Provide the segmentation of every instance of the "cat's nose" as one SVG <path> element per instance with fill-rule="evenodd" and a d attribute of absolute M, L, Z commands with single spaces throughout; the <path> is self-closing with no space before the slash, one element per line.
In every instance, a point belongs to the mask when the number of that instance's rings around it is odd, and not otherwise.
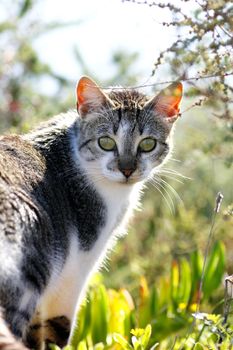
<path fill-rule="evenodd" d="M 121 160 L 120 158 L 118 165 L 119 169 L 123 174 L 126 178 L 129 178 L 136 169 L 137 166 L 136 161 L 135 159 L 122 158 Z"/>
<path fill-rule="evenodd" d="M 131 175 L 135 170 L 136 169 L 122 169 L 120 170 L 126 178 L 129 178 Z"/>

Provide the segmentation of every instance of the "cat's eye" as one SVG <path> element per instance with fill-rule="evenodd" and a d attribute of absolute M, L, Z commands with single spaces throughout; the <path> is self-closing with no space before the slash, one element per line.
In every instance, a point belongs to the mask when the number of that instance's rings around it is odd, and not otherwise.
<path fill-rule="evenodd" d="M 156 146 L 156 140 L 152 138 L 147 138 L 143 139 L 139 144 L 139 147 L 140 151 L 145 152 L 151 152 Z"/>
<path fill-rule="evenodd" d="M 106 136 L 107 137 L 100 137 L 98 141 L 98 143 L 100 147 L 101 148 L 106 151 L 110 151 L 115 150 L 113 149 L 117 146 L 116 145 L 115 141 L 111 138 Z"/>

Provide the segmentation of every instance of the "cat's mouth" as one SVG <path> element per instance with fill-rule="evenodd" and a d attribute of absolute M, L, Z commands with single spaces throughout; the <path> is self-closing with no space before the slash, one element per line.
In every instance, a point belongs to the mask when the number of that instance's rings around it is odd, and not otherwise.
<path fill-rule="evenodd" d="M 107 171 L 102 172 L 102 174 L 106 180 L 110 181 L 112 183 L 117 183 L 123 185 L 133 185 L 139 182 L 141 182 L 145 180 L 145 178 L 144 174 L 140 172 L 136 169 L 135 171 L 124 171 L 124 172 L 120 170 L 115 168 L 116 169 L 107 169 Z"/>
<path fill-rule="evenodd" d="M 130 177 L 128 178 L 123 178 L 121 182 L 119 183 L 126 184 L 134 184 L 138 182 L 138 180 L 134 179 L 136 178 Z"/>
<path fill-rule="evenodd" d="M 143 178 L 137 174 L 134 173 L 129 176 L 126 176 L 122 174 L 117 178 L 113 179 L 117 182 L 124 185 L 132 185 L 144 180 L 144 178 Z"/>

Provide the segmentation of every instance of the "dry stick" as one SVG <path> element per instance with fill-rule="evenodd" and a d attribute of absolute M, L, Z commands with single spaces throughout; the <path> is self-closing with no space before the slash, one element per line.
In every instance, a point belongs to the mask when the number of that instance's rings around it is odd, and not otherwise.
<path fill-rule="evenodd" d="M 229 313 L 230 313 L 230 308 L 232 300 L 233 284 L 233 275 L 225 278 L 225 290 L 224 301 L 223 316 L 223 320 L 222 325 L 225 326 L 226 326 L 227 321 Z M 221 344 L 223 340 L 223 338 L 221 335 L 218 342 L 218 344 Z M 229 292 L 228 286 L 228 282 L 231 287 L 230 291 Z"/>
<path fill-rule="evenodd" d="M 223 194 L 220 192 L 218 192 L 216 198 L 214 212 L 212 216 L 211 225 L 208 237 L 208 239 L 205 251 L 204 260 L 199 288 L 198 291 L 198 296 L 196 308 L 195 315 L 199 312 L 200 308 L 201 296 L 203 285 L 204 278 L 205 274 L 205 270 L 206 266 L 207 258 L 209 251 L 211 241 L 213 234 L 214 224 L 215 226 L 216 215 L 219 213 L 221 204 L 223 199 Z M 191 324 L 184 342 L 179 348 L 179 350 L 183 349 L 183 348 L 187 341 L 196 323 L 196 318 L 194 317 L 192 324 Z M 194 344 L 193 349 L 195 345 L 196 344 Z"/>
<path fill-rule="evenodd" d="M 211 241 L 213 234 L 213 230 L 215 223 L 216 216 L 219 212 L 220 208 L 223 198 L 223 196 L 221 192 L 218 192 L 216 199 L 216 204 L 214 209 L 214 213 L 212 217 L 212 221 L 210 230 L 206 247 L 205 252 L 201 278 L 198 292 L 198 296 L 196 309 L 196 313 L 198 313 L 200 308 L 201 296 L 203 285 L 205 272 L 206 264 L 210 246 Z"/>
<path fill-rule="evenodd" d="M 199 76 L 187 78 L 179 79 L 179 78 L 176 80 L 170 80 L 156 83 L 148 84 L 144 84 L 131 87 L 108 87 L 99 86 L 99 85 L 96 87 L 106 90 L 116 90 L 120 89 L 121 90 L 125 88 L 126 89 L 137 89 L 142 88 L 155 86 L 169 84 L 176 82 L 179 80 L 180 81 L 186 82 L 187 81 L 197 81 L 199 80 L 212 78 L 219 77 L 225 77 L 233 75 L 233 71 L 231 72 L 223 74 L 222 72 L 211 74 L 203 76 Z"/>
<path fill-rule="evenodd" d="M 178 81 L 176 80 L 169 80 L 171 81 L 166 81 L 150 84 L 145 84 L 139 85 L 132 87 L 121 87 L 123 86 L 116 87 L 104 87 L 96 84 L 96 88 L 99 88 L 105 90 L 109 90 L 136 89 L 161 85 L 170 84 Z M 219 77 L 225 77 L 233 75 L 233 72 L 231 72 L 223 74 L 221 72 L 217 73 L 204 76 L 200 76 L 192 77 L 184 79 L 179 79 L 179 81 L 184 81 L 182 82 L 191 81 L 195 81 L 199 80 L 204 79 Z M 204 97 L 195 102 L 190 106 L 178 114 L 180 116 L 193 108 L 193 107 L 200 106 L 207 100 L 207 97 Z M 233 102 L 233 101 L 229 101 L 229 102 Z"/>
<path fill-rule="evenodd" d="M 233 275 L 225 278 L 225 292 L 224 303 L 223 320 L 223 325 L 227 323 L 227 321 L 230 310 L 231 303 L 233 299 L 232 300 L 233 288 Z M 230 292 L 228 286 L 228 285 L 230 285 Z"/>
<path fill-rule="evenodd" d="M 175 336 L 175 339 L 173 344 L 170 350 L 174 350 L 178 337 L 179 336 Z"/>

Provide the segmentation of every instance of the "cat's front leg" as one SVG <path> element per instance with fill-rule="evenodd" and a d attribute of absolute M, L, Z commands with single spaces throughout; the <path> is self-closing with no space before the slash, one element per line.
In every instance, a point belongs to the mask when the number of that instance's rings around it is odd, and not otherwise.
<path fill-rule="evenodd" d="M 34 204 L 29 196 L 23 191 L 13 187 L 0 184 L 0 305 L 3 319 L 17 340 L 22 341 L 26 344 L 26 336 L 29 325 L 34 314 L 39 300 L 48 283 L 50 276 L 51 265 L 47 245 L 48 247 L 47 239 L 49 232 L 44 229 L 44 218 L 39 213 L 38 207 Z"/>
<path fill-rule="evenodd" d="M 58 316 L 53 318 L 52 318 L 45 321 L 44 326 L 44 334 L 45 350 L 50 349 L 49 344 L 53 343 L 57 345 L 62 348 L 67 344 L 70 332 L 70 327 L 71 323 L 69 319 L 65 316 Z"/>
<path fill-rule="evenodd" d="M 0 350 L 28 350 L 23 344 L 23 343 L 17 340 L 16 339 L 10 331 L 3 317 L 1 310 L 0 311 Z"/>
<path fill-rule="evenodd" d="M 24 288 L 22 284 L 20 284 L 14 288 L 8 288 L 1 285 L 1 295 L 2 299 L 1 304 L 1 309 L 0 320 L 1 316 L 5 325 L 8 326 L 13 335 L 11 338 L 8 333 L 8 338 L 4 337 L 4 331 L 0 338 L 0 349 L 18 349 L 12 345 L 14 347 L 5 347 L 3 345 L 13 341 L 13 337 L 14 335 L 16 342 L 13 344 L 19 344 L 22 340 L 25 344 L 25 337 L 28 327 L 36 306 L 37 300 L 36 294 L 29 292 L 27 288 Z M 7 282 L 6 285 L 10 286 Z M 2 322 L 1 325 L 2 328 Z"/>
<path fill-rule="evenodd" d="M 67 344 L 70 331 L 70 323 L 69 319 L 65 316 L 59 316 L 43 321 L 39 313 L 37 313 L 33 320 L 28 328 L 26 337 L 25 342 L 29 349 L 50 350 L 50 344 L 55 344 L 62 348 Z"/>

